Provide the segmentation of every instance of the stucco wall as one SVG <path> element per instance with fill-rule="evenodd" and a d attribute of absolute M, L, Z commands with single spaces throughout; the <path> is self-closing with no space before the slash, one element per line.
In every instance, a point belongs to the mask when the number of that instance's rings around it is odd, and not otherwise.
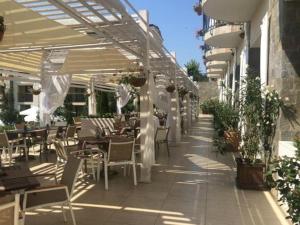
<path fill-rule="evenodd" d="M 219 94 L 218 89 L 218 85 L 216 81 L 211 81 L 207 82 L 200 82 L 199 86 L 199 90 L 200 102 L 201 103 L 206 100 L 209 99 L 214 98 L 218 98 Z"/>
<path fill-rule="evenodd" d="M 300 53 L 300 7 L 300 1 L 293 1 L 287 2 L 283 0 L 272 0 L 270 6 L 269 14 L 271 15 L 270 20 L 270 40 L 269 63 L 269 69 L 268 73 L 269 79 L 269 84 L 274 86 L 279 92 L 283 99 L 287 100 L 287 103 L 293 104 L 298 111 L 297 116 L 298 121 L 300 122 Z M 281 114 L 279 119 L 275 145 L 276 144 L 278 148 L 279 141 L 292 141 L 295 134 L 300 131 L 300 126 L 296 124 L 293 125 Z"/>

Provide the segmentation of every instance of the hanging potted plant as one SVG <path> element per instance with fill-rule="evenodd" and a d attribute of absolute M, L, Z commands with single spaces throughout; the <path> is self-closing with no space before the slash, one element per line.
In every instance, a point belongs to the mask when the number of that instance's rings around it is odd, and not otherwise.
<path fill-rule="evenodd" d="M 194 10 L 197 14 L 197 15 L 201 16 L 202 14 L 202 5 L 200 1 L 195 5 L 194 6 Z"/>
<path fill-rule="evenodd" d="M 4 17 L 2 16 L 0 16 L 0 43 L 3 39 L 4 33 L 5 33 L 6 27 L 4 23 Z"/>
<path fill-rule="evenodd" d="M 132 65 L 128 68 L 129 77 L 128 75 L 128 80 L 129 84 L 133 86 L 134 87 L 141 87 L 145 84 L 147 79 L 146 80 L 146 75 L 143 67 L 141 65 L 140 67 L 138 63 L 136 63 Z"/>
<path fill-rule="evenodd" d="M 184 87 L 180 87 L 178 88 L 179 96 L 183 98 L 188 92 L 186 88 Z"/>
<path fill-rule="evenodd" d="M 41 92 L 41 85 L 38 83 L 34 83 L 32 89 L 32 94 L 35 95 L 39 95 Z"/>
<path fill-rule="evenodd" d="M 174 84 L 174 81 L 171 80 L 170 84 L 166 87 L 166 91 L 170 93 L 173 93 L 174 92 L 176 88 Z"/>
<path fill-rule="evenodd" d="M 89 87 L 87 90 L 86 88 L 85 96 L 88 97 L 91 95 L 91 91 Z"/>

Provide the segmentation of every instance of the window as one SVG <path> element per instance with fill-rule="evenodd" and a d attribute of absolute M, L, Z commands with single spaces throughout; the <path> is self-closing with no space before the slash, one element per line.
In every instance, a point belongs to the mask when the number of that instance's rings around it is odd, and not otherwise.
<path fill-rule="evenodd" d="M 18 102 L 32 102 L 33 100 L 33 96 L 32 91 L 33 87 L 29 85 L 25 86 L 18 86 Z"/>
<path fill-rule="evenodd" d="M 23 111 L 27 109 L 31 108 L 31 105 L 24 104 L 20 104 L 20 111 Z"/>

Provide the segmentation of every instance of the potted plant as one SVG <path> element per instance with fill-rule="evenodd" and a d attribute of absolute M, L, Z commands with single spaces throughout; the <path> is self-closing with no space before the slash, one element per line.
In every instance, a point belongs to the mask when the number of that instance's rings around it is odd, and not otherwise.
<path fill-rule="evenodd" d="M 175 90 L 176 89 L 174 84 L 171 83 L 171 84 L 166 87 L 166 91 L 170 93 L 173 93 Z"/>
<path fill-rule="evenodd" d="M 130 77 L 130 81 L 129 81 L 132 86 L 136 87 L 140 87 L 144 86 L 144 85 L 146 82 L 146 78 L 143 74 L 141 77 L 141 75 L 139 76 L 132 76 Z"/>
<path fill-rule="evenodd" d="M 183 87 L 179 87 L 178 90 L 180 97 L 182 97 L 183 98 L 188 92 L 186 88 L 182 86 Z"/>
<path fill-rule="evenodd" d="M 201 16 L 202 14 L 202 5 L 200 1 L 195 5 L 194 6 L 194 10 L 197 14 L 197 15 Z"/>
<path fill-rule="evenodd" d="M 243 130 L 244 130 L 242 141 L 241 150 L 241 156 L 236 158 L 237 168 L 237 176 L 236 181 L 238 187 L 246 189 L 264 189 L 264 171 L 265 165 L 262 160 L 263 151 L 260 145 L 261 135 L 261 130 L 263 111 L 263 101 L 261 89 L 261 82 L 259 76 L 255 73 L 249 70 L 246 77 L 242 82 L 243 86 L 242 87 L 240 99 L 240 114 L 242 121 Z"/>
<path fill-rule="evenodd" d="M 283 158 L 279 158 L 274 161 L 272 166 L 274 167 L 270 171 L 271 179 L 269 183 L 271 187 L 276 189 L 279 193 L 279 201 L 287 205 L 287 213 L 290 215 L 286 218 L 291 220 L 295 224 L 299 224 L 300 220 L 300 169 L 299 171 L 300 165 L 300 139 L 298 134 L 294 141 L 294 145 L 296 149 L 294 157 L 290 157 L 284 156 Z"/>
<path fill-rule="evenodd" d="M 4 17 L 2 16 L 0 16 L 0 43 L 3 39 L 4 33 L 5 33 L 6 27 L 4 23 Z"/>

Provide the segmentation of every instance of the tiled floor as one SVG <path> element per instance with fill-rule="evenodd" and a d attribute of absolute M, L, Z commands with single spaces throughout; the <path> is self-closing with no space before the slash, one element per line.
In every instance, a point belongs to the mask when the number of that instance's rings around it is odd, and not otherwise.
<path fill-rule="evenodd" d="M 157 165 L 153 168 L 152 183 L 148 184 L 139 183 L 137 187 L 133 186 L 132 177 L 123 177 L 121 172 L 109 180 L 110 188 L 108 192 L 104 190 L 103 179 L 99 185 L 88 179 L 79 180 L 73 199 L 73 204 L 78 225 L 197 225 L 289 225 L 283 215 L 270 196 L 269 192 L 238 190 L 235 186 L 235 171 L 231 154 L 225 156 L 217 155 L 212 151 L 212 137 L 213 129 L 211 123 L 211 118 L 202 116 L 190 131 L 189 135 L 183 138 L 182 142 L 176 147 L 171 148 L 171 156 L 168 160 L 165 150 L 161 152 Z M 60 209 L 60 207 L 31 211 L 26 218 L 26 225 L 55 225 L 64 224 Z M 47 172 L 53 170 L 53 164 L 47 163 L 31 168 L 36 171 Z M 71 224 L 70 217 L 67 223 Z"/>

